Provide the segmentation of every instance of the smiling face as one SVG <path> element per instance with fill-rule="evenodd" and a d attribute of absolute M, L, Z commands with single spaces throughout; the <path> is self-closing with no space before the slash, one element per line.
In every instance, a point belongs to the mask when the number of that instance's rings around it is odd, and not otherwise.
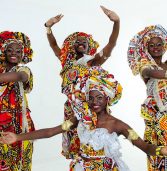
<path fill-rule="evenodd" d="M 102 112 L 106 112 L 107 102 L 107 97 L 105 96 L 100 92 L 96 90 L 93 90 L 89 92 L 89 100 L 88 102 L 90 109 L 97 113 L 97 114 Z"/>
<path fill-rule="evenodd" d="M 159 37 L 154 37 L 153 39 L 152 37 L 148 43 L 148 51 L 153 58 L 160 57 L 162 57 L 164 49 L 163 44 L 163 42 L 161 38 Z"/>
<path fill-rule="evenodd" d="M 88 41 L 85 37 L 79 36 L 78 35 L 77 39 L 74 44 L 75 51 L 79 54 L 87 54 L 88 52 L 89 46 Z"/>
<path fill-rule="evenodd" d="M 20 44 L 16 43 L 12 43 L 8 45 L 5 52 L 7 64 L 8 63 L 15 65 L 21 62 L 23 51 L 22 53 L 22 48 Z"/>

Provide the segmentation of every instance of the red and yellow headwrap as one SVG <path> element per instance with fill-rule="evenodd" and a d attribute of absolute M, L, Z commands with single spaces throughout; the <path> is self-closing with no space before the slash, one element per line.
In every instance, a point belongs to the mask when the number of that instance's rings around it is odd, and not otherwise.
<path fill-rule="evenodd" d="M 92 90 L 96 90 L 101 92 L 107 97 L 108 101 L 108 106 L 113 105 L 117 103 L 121 97 L 122 93 L 122 87 L 119 82 L 115 80 L 113 75 L 108 73 L 108 72 L 101 67 L 99 66 L 94 66 L 88 70 L 88 75 L 84 76 L 86 77 L 78 78 L 78 79 L 75 85 L 73 85 L 73 90 L 70 96 L 68 96 L 69 100 L 71 103 L 74 112 L 76 117 L 80 120 L 81 120 L 88 125 L 89 125 L 89 129 L 93 129 L 96 125 L 97 119 L 96 113 L 91 111 L 90 110 L 88 105 L 89 93 Z"/>
<path fill-rule="evenodd" d="M 64 41 L 61 51 L 60 60 L 61 60 L 62 68 L 64 69 L 73 63 L 73 62 L 76 58 L 76 53 L 74 48 L 74 44 L 77 39 L 77 37 L 85 37 L 88 41 L 89 47 L 88 54 L 86 55 L 90 55 L 93 56 L 96 52 L 96 51 L 99 46 L 99 44 L 95 41 L 93 40 L 92 36 L 83 32 L 76 32 L 72 34 L 67 37 Z"/>
<path fill-rule="evenodd" d="M 150 65 L 156 65 L 155 61 L 149 53 L 148 50 L 148 43 L 152 37 L 159 37 L 162 39 L 164 47 L 164 54 L 167 49 L 167 31 L 160 25 L 153 25 L 148 27 L 147 27 L 134 36 L 130 41 L 128 51 L 128 55 L 127 53 L 128 58 L 128 62 L 131 69 L 134 75 L 135 75 L 139 74 L 140 70 L 143 66 Z"/>
<path fill-rule="evenodd" d="M 32 51 L 30 39 L 23 33 L 21 32 L 17 32 L 3 31 L 5 32 L 0 32 L 0 63 L 1 65 L 4 61 L 5 63 L 5 51 L 8 45 L 12 43 L 16 43 L 20 44 L 20 47 L 21 45 L 23 51 L 23 55 L 22 58 L 21 63 L 25 64 L 32 61 L 33 49 Z"/>

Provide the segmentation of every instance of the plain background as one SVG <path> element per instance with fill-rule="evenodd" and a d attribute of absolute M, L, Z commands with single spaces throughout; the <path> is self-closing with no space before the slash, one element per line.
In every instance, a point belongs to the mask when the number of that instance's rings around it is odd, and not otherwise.
<path fill-rule="evenodd" d="M 0 31 L 8 30 L 11 31 L 20 31 L 25 33 L 30 37 L 34 54 L 33 62 L 28 65 L 32 70 L 34 77 L 34 90 L 28 95 L 30 109 L 32 110 L 31 115 L 37 129 L 55 126 L 63 122 L 63 105 L 66 99 L 65 95 L 61 95 L 61 79 L 59 75 L 61 68 L 60 62 L 57 59 L 49 46 L 46 35 L 44 24 L 49 18 L 58 14 L 62 13 L 64 17 L 61 22 L 55 25 L 52 29 L 60 47 L 64 39 L 70 34 L 76 31 L 82 31 L 93 35 L 94 39 L 100 43 L 99 51 L 105 46 L 111 33 L 113 24 L 101 10 L 99 5 L 103 5 L 108 8 L 117 12 L 121 19 L 121 25 L 120 34 L 115 48 L 110 59 L 102 66 L 114 74 L 116 79 L 122 84 L 124 90 L 122 97 L 118 104 L 112 107 L 113 115 L 127 123 L 136 130 L 141 137 L 143 137 L 144 127 L 143 119 L 140 116 L 140 106 L 146 97 L 145 86 L 139 76 L 133 76 L 131 71 L 128 66 L 127 59 L 127 52 L 129 40 L 139 31 L 145 27 L 154 24 L 160 24 L 166 28 L 167 28 L 165 13 L 167 4 L 167 0 L 81 0 L 0 0 Z M 32 171 L 63 171 L 67 171 L 69 167 L 69 161 L 64 158 L 61 154 L 61 134 L 50 139 L 36 140 L 34 144 L 33 163 Z M 121 150 L 124 160 L 128 165 L 132 171 L 142 171 L 146 170 L 146 155 L 141 151 L 135 147 L 128 141 L 122 137 L 120 137 L 122 148 Z"/>

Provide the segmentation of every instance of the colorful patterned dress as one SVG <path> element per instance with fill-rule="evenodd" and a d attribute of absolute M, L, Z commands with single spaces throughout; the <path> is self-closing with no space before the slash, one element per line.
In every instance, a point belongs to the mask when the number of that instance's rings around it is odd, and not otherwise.
<path fill-rule="evenodd" d="M 145 141 L 151 144 L 154 144 L 158 146 L 166 146 L 167 144 L 167 80 L 165 79 L 156 79 L 150 78 L 147 82 L 146 84 L 147 88 L 147 97 L 141 107 L 141 114 L 144 119 L 145 123 L 145 130 L 144 137 Z M 151 171 L 166 171 L 167 169 L 167 157 L 148 156 L 148 170 Z M 147 67 L 153 68 L 158 70 L 162 69 L 156 65 L 148 66 Z"/>
<path fill-rule="evenodd" d="M 73 91 L 72 85 L 75 84 L 78 78 L 81 78 L 88 74 L 89 65 L 78 64 L 76 60 L 70 60 L 71 64 L 64 70 L 61 73 L 62 79 L 63 77 L 62 89 L 62 93 L 64 93 L 69 99 L 71 95 Z M 80 142 L 78 136 L 77 131 L 78 130 L 74 129 L 63 133 L 62 149 L 63 147 L 62 154 L 68 159 L 74 159 L 76 155 L 78 155 L 79 150 L 80 146 Z M 64 120 L 67 120 L 74 116 L 74 112 L 70 102 L 68 98 L 64 105 Z M 92 57 L 90 56 L 89 58 L 91 59 Z"/>
<path fill-rule="evenodd" d="M 146 84 L 147 88 L 147 97 L 141 107 L 141 114 L 144 119 L 145 123 L 145 133 L 144 138 L 146 142 L 160 146 L 163 145 L 167 145 L 167 79 L 161 79 L 145 78 L 144 80 Z M 167 31 L 160 25 L 150 25 L 152 26 L 145 27 L 145 29 L 136 34 L 130 41 L 128 51 L 128 62 L 131 69 L 134 75 L 141 74 L 142 76 L 142 71 L 146 68 L 162 70 L 156 63 L 153 57 L 149 54 L 148 49 L 148 43 L 151 38 L 158 37 L 162 39 L 163 45 L 163 50 L 164 48 L 163 54 L 167 49 Z M 163 157 L 149 156 L 148 154 L 148 171 L 167 171 L 167 157 Z"/>
<path fill-rule="evenodd" d="M 14 67 L 9 71 L 15 72 L 19 72 L 23 71 L 27 73 L 28 75 L 28 80 L 26 83 L 18 82 L 1 83 L 0 86 L 0 132 L 4 132 L 8 131 L 13 132 L 17 134 L 20 134 L 25 132 L 34 131 L 34 125 L 30 116 L 30 110 L 29 110 L 27 101 L 26 97 L 26 93 L 28 93 L 32 90 L 33 82 L 33 77 L 31 72 L 29 68 L 27 67 L 22 67 L 16 66 L 18 67 Z M 31 171 L 31 163 L 32 159 L 33 145 L 31 141 L 26 141 L 22 142 L 20 141 L 11 145 L 1 144 L 0 145 L 0 170 L 7 171 Z M 5 70 L 1 70 L 1 74 L 5 72 Z"/>
<path fill-rule="evenodd" d="M 121 153 L 119 151 L 121 147 L 116 133 L 109 134 L 107 129 L 103 128 L 99 128 L 92 130 L 88 130 L 85 126 L 85 124 L 80 121 L 77 129 L 79 138 L 81 143 L 79 152 L 75 159 L 71 162 L 70 167 L 70 171 L 129 171 L 129 169 L 126 164 L 122 161 L 121 157 Z"/>

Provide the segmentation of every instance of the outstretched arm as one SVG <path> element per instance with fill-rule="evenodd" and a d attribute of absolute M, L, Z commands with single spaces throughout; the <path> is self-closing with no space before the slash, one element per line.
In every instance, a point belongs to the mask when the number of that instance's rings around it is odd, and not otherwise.
<path fill-rule="evenodd" d="M 109 41 L 105 47 L 101 50 L 101 52 L 96 54 L 94 60 L 92 61 L 92 65 L 102 65 L 108 58 L 109 57 L 110 57 L 112 51 L 116 44 L 117 39 L 119 34 L 120 24 L 120 19 L 119 17 L 115 12 L 108 9 L 103 6 L 101 6 L 101 7 L 103 11 L 108 17 L 110 20 L 114 22 L 114 23 L 111 35 L 110 36 Z"/>
<path fill-rule="evenodd" d="M 72 124 L 68 125 L 69 124 L 63 125 L 64 124 L 51 128 L 47 128 L 34 131 L 27 133 L 19 134 L 15 134 L 11 132 L 2 132 L 1 134 L 0 143 L 4 143 L 11 144 L 17 141 L 32 140 L 38 139 L 49 138 L 58 134 L 62 133 L 66 131 L 65 128 L 67 126 L 69 126 L 70 129 L 74 129 L 77 126 L 78 122 L 76 118 L 77 117 L 74 117 L 70 119 L 70 120 Z"/>
<path fill-rule="evenodd" d="M 17 81 L 26 82 L 28 79 L 28 74 L 26 72 L 22 71 L 20 72 L 11 72 L 1 73 L 0 76 L 0 83 L 7 82 L 19 82 Z"/>
<path fill-rule="evenodd" d="M 167 70 L 157 70 L 149 68 L 145 68 L 144 70 L 143 68 L 141 75 L 142 73 L 143 78 L 150 78 L 163 79 L 167 79 Z"/>
<path fill-rule="evenodd" d="M 45 24 L 45 25 L 47 29 L 47 37 L 50 45 L 55 54 L 58 58 L 60 61 L 60 49 L 54 36 L 51 29 L 52 26 L 57 23 L 62 19 L 63 15 L 61 14 L 58 15 L 49 19 Z"/>
<path fill-rule="evenodd" d="M 147 154 L 155 156 L 156 155 L 162 155 L 166 156 L 167 154 L 167 146 L 158 148 L 158 146 L 150 144 L 147 143 L 142 140 L 132 128 L 128 125 L 121 121 L 120 120 L 119 128 L 117 128 L 121 131 L 119 133 L 123 135 L 132 142 L 132 144 L 139 148 L 140 149 Z"/>

